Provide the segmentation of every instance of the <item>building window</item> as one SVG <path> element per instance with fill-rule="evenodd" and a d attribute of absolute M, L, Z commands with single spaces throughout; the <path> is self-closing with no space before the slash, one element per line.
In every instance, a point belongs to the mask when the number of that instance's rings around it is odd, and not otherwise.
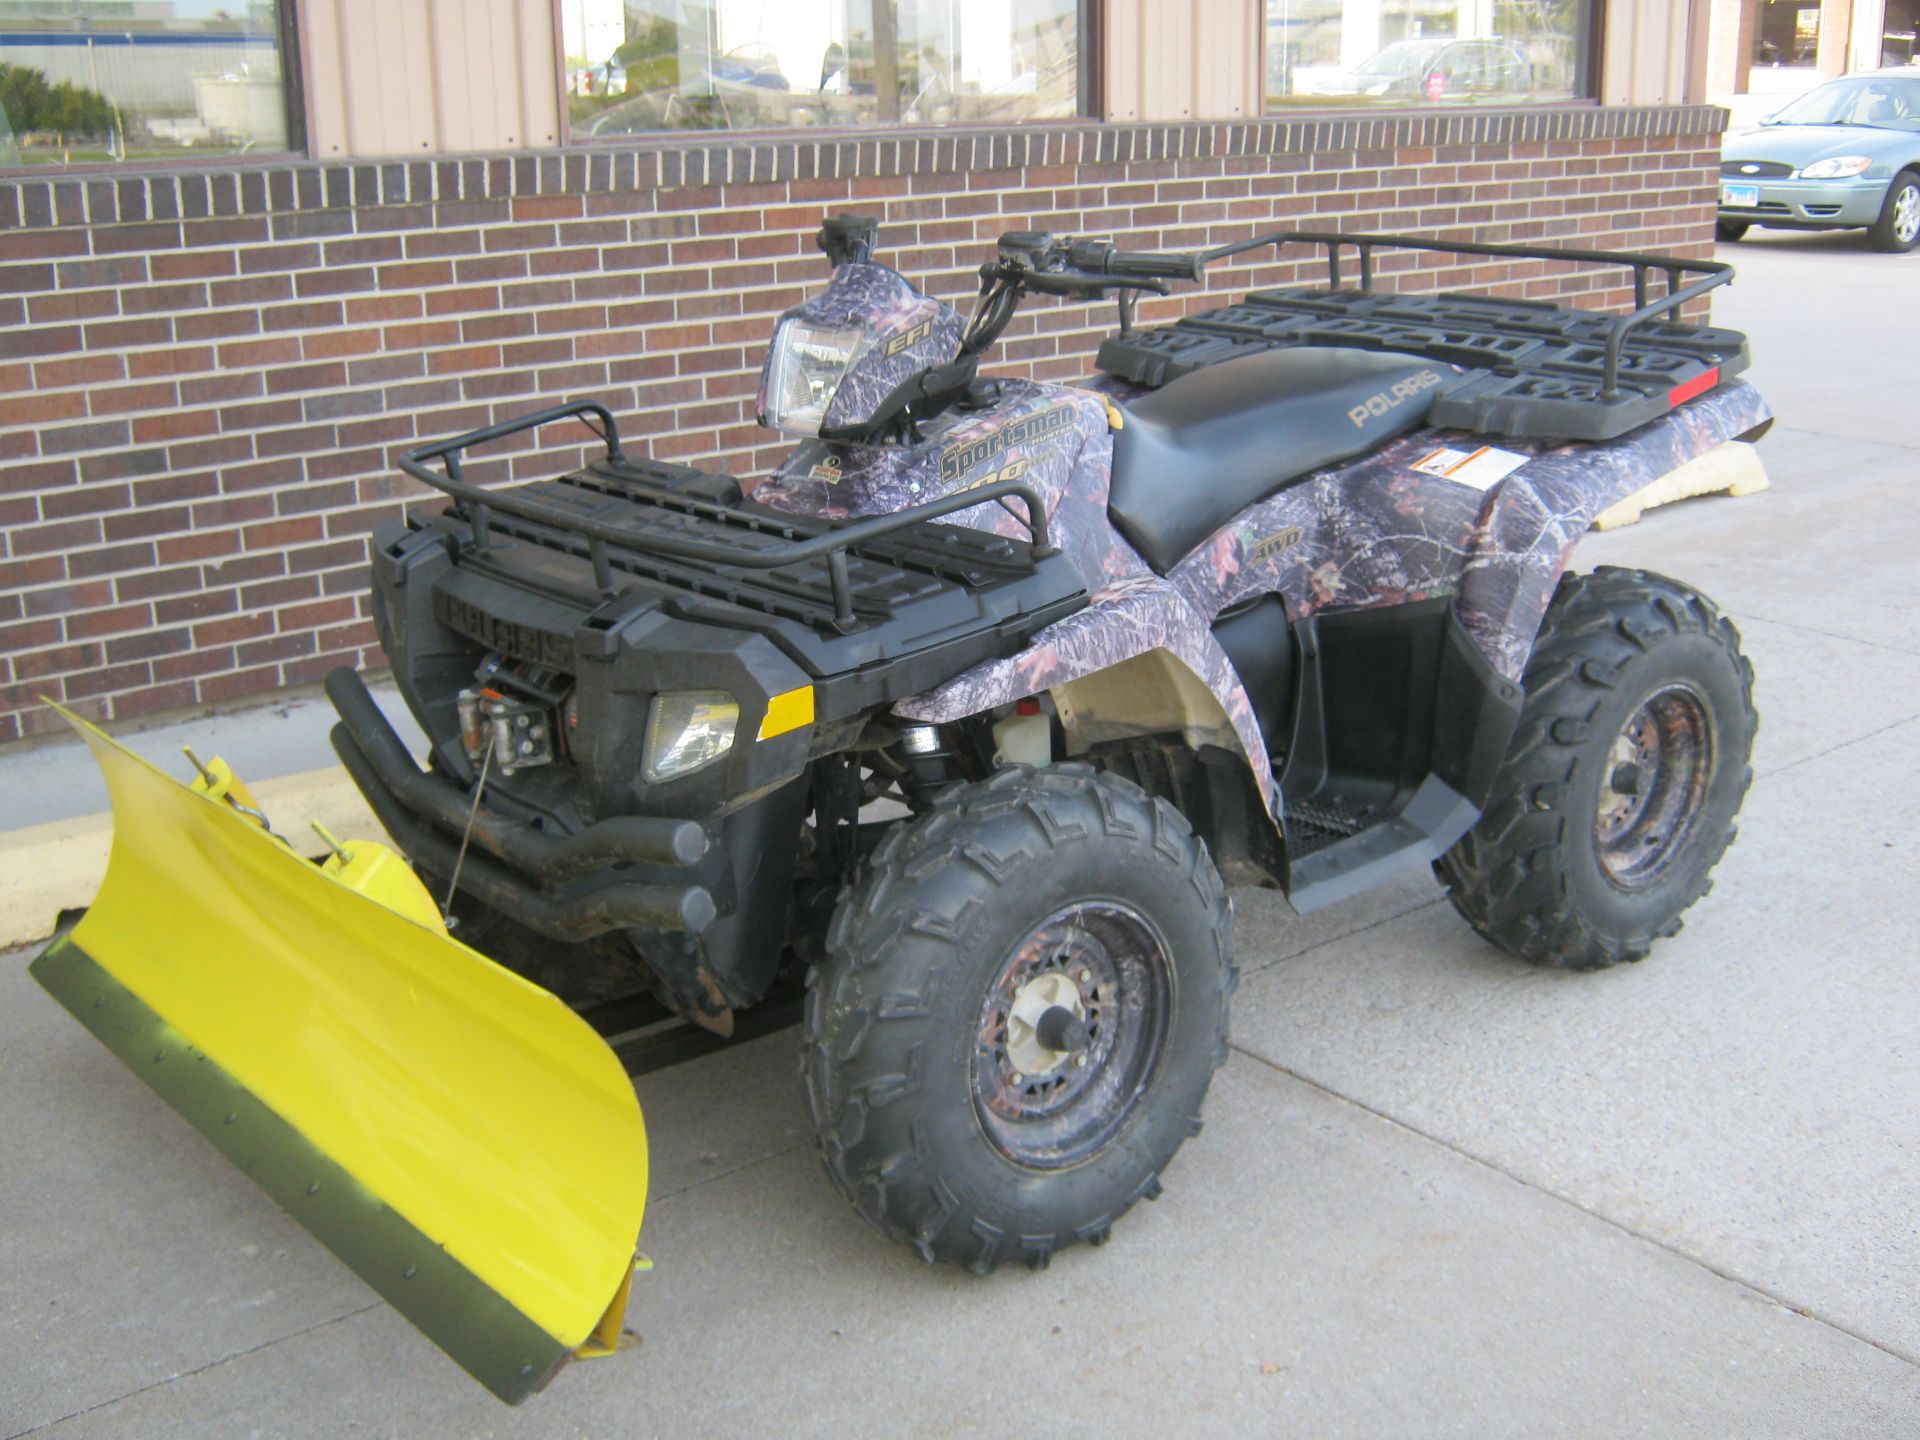
<path fill-rule="evenodd" d="M 1798 3 L 1794 0 L 1762 0 L 1756 7 L 1752 61 L 1755 66 L 1812 68 L 1817 65 L 1820 34 L 1821 6 L 1817 3 Z"/>
<path fill-rule="evenodd" d="M 994 123 L 1072 117 L 1082 110 L 1082 0 L 561 0 L 570 122 L 573 136 L 626 136 L 681 130 L 791 129 L 902 124 Z"/>
<path fill-rule="evenodd" d="M 283 59 L 282 0 L 0 0 L 0 166 L 69 165 L 280 152 L 289 147 L 288 100 Z"/>
<path fill-rule="evenodd" d="M 1588 94 L 1589 0 L 1267 0 L 1265 84 L 1269 108 L 1399 105 L 1442 106 L 1527 103 L 1570 99 Z"/>

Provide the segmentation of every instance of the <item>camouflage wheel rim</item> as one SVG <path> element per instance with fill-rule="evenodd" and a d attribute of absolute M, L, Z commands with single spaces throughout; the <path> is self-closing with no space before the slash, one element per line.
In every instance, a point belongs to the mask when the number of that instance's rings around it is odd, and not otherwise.
<path fill-rule="evenodd" d="M 1093 1158 L 1119 1133 L 1150 1088 L 1162 1061 L 1172 1018 L 1173 978 L 1167 946 L 1141 914 L 1114 901 L 1069 905 L 1048 916 L 1015 946 L 990 983 L 981 1009 L 971 1069 L 976 1116 L 988 1140 L 1009 1160 L 1030 1169 L 1059 1170 Z M 1052 1050 L 1036 1040 L 1031 1012 L 1040 1004 L 1069 1010 L 1085 1029 L 1085 1044 L 1081 1048 Z"/>
<path fill-rule="evenodd" d="M 1702 698 L 1688 686 L 1672 685 L 1653 693 L 1631 714 L 1609 750 L 1599 788 L 1595 831 L 1599 860 L 1608 879 L 1622 890 L 1640 890 L 1660 879 L 1685 847 L 1704 803 L 1714 763 L 1714 737 L 1710 714 Z"/>

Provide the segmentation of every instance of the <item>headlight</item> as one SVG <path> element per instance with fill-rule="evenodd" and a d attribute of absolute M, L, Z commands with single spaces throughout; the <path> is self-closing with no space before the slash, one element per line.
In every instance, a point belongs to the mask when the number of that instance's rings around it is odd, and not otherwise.
<path fill-rule="evenodd" d="M 827 409 L 845 375 L 865 348 L 869 337 L 861 327 L 828 328 L 793 320 L 782 325 L 776 337 L 768 371 L 767 414 L 761 418 L 771 427 L 788 433 L 818 436 Z"/>
<path fill-rule="evenodd" d="M 724 692 L 670 692 L 654 696 L 650 704 L 643 757 L 643 774 L 648 781 L 657 783 L 692 773 L 726 754 L 733 743 L 740 709 L 732 696 Z"/>
<path fill-rule="evenodd" d="M 1803 168 L 1799 173 L 1800 178 L 1818 179 L 1849 177 L 1863 173 L 1874 164 L 1872 157 L 1855 155 L 1848 155 L 1819 160 Z"/>

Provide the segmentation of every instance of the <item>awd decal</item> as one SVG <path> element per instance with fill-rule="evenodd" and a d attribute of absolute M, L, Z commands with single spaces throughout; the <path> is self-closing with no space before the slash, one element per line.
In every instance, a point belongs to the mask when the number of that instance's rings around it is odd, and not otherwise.
<path fill-rule="evenodd" d="M 883 354 L 885 358 L 895 357 L 932 333 L 933 319 L 930 317 L 889 340 L 884 347 Z"/>
<path fill-rule="evenodd" d="M 1289 526 L 1266 536 L 1250 545 L 1247 556 L 1248 563 L 1256 564 L 1285 553 L 1298 545 L 1304 535 L 1300 526 Z"/>
<path fill-rule="evenodd" d="M 951 444 L 942 452 L 939 473 L 941 481 L 955 480 L 980 466 L 991 463 L 1013 446 L 1032 444 L 1072 429 L 1076 409 L 1072 402 L 1062 402 L 1035 414 L 1011 421 L 986 436 L 962 443 Z M 992 478 L 1012 478 L 1001 474 Z"/>
<path fill-rule="evenodd" d="M 1348 410 L 1349 420 L 1357 427 L 1363 427 L 1369 419 L 1382 417 L 1417 394 L 1443 383 L 1443 376 L 1433 371 L 1422 371 L 1394 385 L 1391 389 L 1374 394 Z"/>

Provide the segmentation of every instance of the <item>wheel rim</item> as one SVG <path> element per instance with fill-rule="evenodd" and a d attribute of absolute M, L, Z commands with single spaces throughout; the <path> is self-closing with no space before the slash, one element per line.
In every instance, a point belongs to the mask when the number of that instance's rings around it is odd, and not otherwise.
<path fill-rule="evenodd" d="M 1599 787 L 1595 832 L 1599 860 L 1610 882 L 1625 890 L 1639 890 L 1653 883 L 1665 874 L 1692 834 L 1706 796 L 1714 759 L 1714 737 L 1710 713 L 1701 697 L 1688 686 L 1673 684 L 1650 695 L 1627 719 L 1608 752 Z"/>
<path fill-rule="evenodd" d="M 1083 1162 L 1102 1151 L 1126 1124 L 1154 1081 L 1162 1061 L 1172 1020 L 1173 982 L 1168 948 L 1152 925 L 1136 911 L 1115 901 L 1097 901 L 1066 906 L 1040 921 L 1013 949 L 989 985 L 980 1013 L 971 1070 L 976 1115 L 989 1141 L 1008 1159 L 1028 1169 L 1058 1170 Z M 1062 1021 L 1055 1009 L 1078 1021 L 1077 1045 L 1060 1049 Z"/>
<path fill-rule="evenodd" d="M 1892 229 L 1895 239 L 1903 245 L 1912 242 L 1920 232 L 1920 187 L 1910 184 L 1902 187 L 1895 200 Z"/>

